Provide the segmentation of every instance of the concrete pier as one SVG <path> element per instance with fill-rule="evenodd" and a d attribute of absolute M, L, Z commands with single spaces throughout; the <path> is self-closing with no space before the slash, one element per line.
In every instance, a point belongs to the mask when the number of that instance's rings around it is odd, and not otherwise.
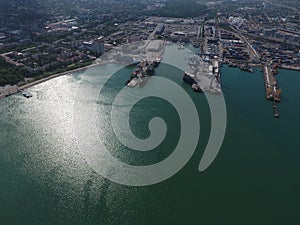
<path fill-rule="evenodd" d="M 281 102 L 280 91 L 276 78 L 275 78 L 271 69 L 270 66 L 264 65 L 263 68 L 265 84 L 266 97 L 267 99 L 272 101 L 274 100 L 277 102 Z"/>
<path fill-rule="evenodd" d="M 280 116 L 278 109 L 277 102 L 281 102 L 281 98 L 280 96 L 281 92 L 278 85 L 277 81 L 270 67 L 271 66 L 265 65 L 264 64 L 263 69 L 265 85 L 266 96 L 267 100 L 273 101 L 273 105 L 274 115 L 275 118 L 279 118 Z"/>
<path fill-rule="evenodd" d="M 276 118 L 279 118 L 280 116 L 279 112 L 278 111 L 278 107 L 275 100 L 273 100 L 274 117 Z"/>

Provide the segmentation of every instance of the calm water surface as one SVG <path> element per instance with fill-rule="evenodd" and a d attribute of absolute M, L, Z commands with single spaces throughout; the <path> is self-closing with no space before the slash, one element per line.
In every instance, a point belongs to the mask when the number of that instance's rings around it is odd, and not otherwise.
<path fill-rule="evenodd" d="M 74 103 L 77 99 L 76 92 L 78 86 L 89 88 L 93 84 L 83 81 L 83 73 L 60 77 L 29 89 L 34 98 L 27 99 L 18 94 L 0 101 L 0 224 L 7 225 L 30 224 L 83 224 L 115 225 L 126 224 L 134 225 L 173 224 L 201 224 L 206 225 L 221 224 L 225 225 L 242 224 L 299 224 L 300 184 L 300 152 L 299 147 L 300 121 L 299 117 L 300 105 L 300 72 L 282 70 L 278 76 L 283 93 L 283 102 L 278 106 L 282 117 L 276 120 L 273 116 L 272 103 L 265 100 L 264 91 L 263 76 L 258 70 L 254 73 L 245 73 L 233 68 L 223 67 L 223 87 L 228 113 L 228 126 L 223 146 L 218 156 L 209 169 L 201 173 L 197 172 L 197 168 L 209 136 L 210 128 L 210 113 L 205 96 L 191 91 L 188 85 L 181 83 L 182 71 L 162 63 L 155 74 L 175 81 L 185 89 L 196 104 L 200 116 L 201 126 L 201 137 L 196 151 L 189 163 L 177 174 L 168 180 L 155 185 L 144 187 L 129 187 L 116 184 L 101 177 L 85 161 L 80 151 L 74 131 Z M 101 138 L 114 156 L 133 164 L 149 164 L 167 157 L 176 144 L 180 130 L 179 117 L 174 108 L 164 100 L 152 98 L 139 102 L 132 110 L 130 122 L 133 132 L 141 138 L 149 136 L 149 132 L 146 128 L 154 114 L 163 117 L 170 128 L 166 139 L 159 148 L 150 153 L 138 153 L 122 147 L 113 134 L 107 117 L 113 98 L 123 86 L 133 68 L 126 67 L 114 75 L 107 83 L 101 92 L 97 103 L 101 112 L 96 122 L 102 125 Z M 107 65 L 89 70 L 84 76 L 92 78 L 117 68 L 113 65 Z"/>

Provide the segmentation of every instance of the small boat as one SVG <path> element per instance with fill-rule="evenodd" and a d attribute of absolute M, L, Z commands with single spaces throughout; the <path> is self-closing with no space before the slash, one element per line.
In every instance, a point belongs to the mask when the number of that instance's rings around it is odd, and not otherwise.
<path fill-rule="evenodd" d="M 31 98 L 32 96 L 32 94 L 28 92 L 23 91 L 22 94 L 23 96 L 27 98 Z"/>
<path fill-rule="evenodd" d="M 135 87 L 138 83 L 138 78 L 134 78 L 126 85 L 129 87 Z"/>
<path fill-rule="evenodd" d="M 185 49 L 184 45 L 179 45 L 178 47 L 178 51 L 179 50 Z"/>

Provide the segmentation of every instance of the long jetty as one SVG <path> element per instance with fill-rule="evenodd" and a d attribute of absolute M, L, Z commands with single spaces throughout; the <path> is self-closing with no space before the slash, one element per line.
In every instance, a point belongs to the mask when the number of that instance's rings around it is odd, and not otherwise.
<path fill-rule="evenodd" d="M 265 65 L 267 64 L 263 65 L 263 71 L 264 75 L 265 87 L 266 96 L 267 100 L 269 100 L 273 102 L 274 116 L 277 118 L 281 117 L 280 116 L 278 109 L 277 102 L 281 102 L 281 95 L 280 97 L 281 92 L 279 88 L 278 83 L 271 69 L 270 65 Z"/>

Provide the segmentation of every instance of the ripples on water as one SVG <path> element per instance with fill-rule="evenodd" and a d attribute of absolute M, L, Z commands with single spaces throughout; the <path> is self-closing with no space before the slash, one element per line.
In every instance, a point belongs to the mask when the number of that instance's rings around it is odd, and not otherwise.
<path fill-rule="evenodd" d="M 271 105 L 264 100 L 262 78 L 259 74 L 241 74 L 234 69 L 225 68 L 223 81 L 229 116 L 229 123 L 224 145 L 216 161 L 209 170 L 199 174 L 196 169 L 202 154 L 199 150 L 184 170 L 169 180 L 157 185 L 141 188 L 126 187 L 109 182 L 93 171 L 82 157 L 74 133 L 73 109 L 77 87 L 85 81 L 88 89 L 95 74 L 105 73 L 105 69 L 92 69 L 90 77 L 83 81 L 81 75 L 66 76 L 57 78 L 31 88 L 32 98 L 27 99 L 18 94 L 0 101 L 0 188 L 0 218 L 3 224 L 25 224 L 27 220 L 32 224 L 180 224 L 188 223 L 227 224 L 233 217 L 245 224 L 258 224 L 267 223 L 278 224 L 299 219 L 297 211 L 300 200 L 299 169 L 300 156 L 296 139 L 299 132 L 299 118 L 295 111 L 299 106 L 299 91 L 294 84 L 300 82 L 299 74 L 293 73 L 288 78 L 278 75 L 283 91 L 283 98 L 288 100 L 278 106 L 284 118 L 273 120 Z M 102 138 L 111 149 L 114 155 L 133 164 L 136 160 L 145 163 L 145 157 L 137 153 L 132 157 L 133 153 L 121 147 L 115 138 L 107 121 L 112 97 L 117 93 L 113 91 L 124 86 L 129 68 L 125 68 L 126 73 L 120 74 L 121 80 L 113 89 L 109 84 L 97 101 L 100 111 L 105 113 L 102 119 L 99 113 L 98 123 L 103 132 Z M 162 101 L 157 101 L 148 116 L 139 119 L 139 112 L 156 101 L 149 99 L 136 106 L 132 113 L 136 120 L 131 121 L 136 133 L 147 137 L 146 123 L 139 126 L 143 120 L 149 120 L 152 113 L 164 113 L 167 118 L 169 111 L 173 111 L 172 107 L 159 111 L 168 105 Z M 167 156 L 170 152 L 152 155 L 153 161 Z M 192 93 L 201 108 L 205 101 Z M 241 90 L 245 83 L 245 79 L 248 83 L 247 92 Z M 202 118 L 204 128 L 209 123 Z M 263 223 L 255 223 L 259 217 Z M 175 112 L 171 119 L 177 117 Z"/>

